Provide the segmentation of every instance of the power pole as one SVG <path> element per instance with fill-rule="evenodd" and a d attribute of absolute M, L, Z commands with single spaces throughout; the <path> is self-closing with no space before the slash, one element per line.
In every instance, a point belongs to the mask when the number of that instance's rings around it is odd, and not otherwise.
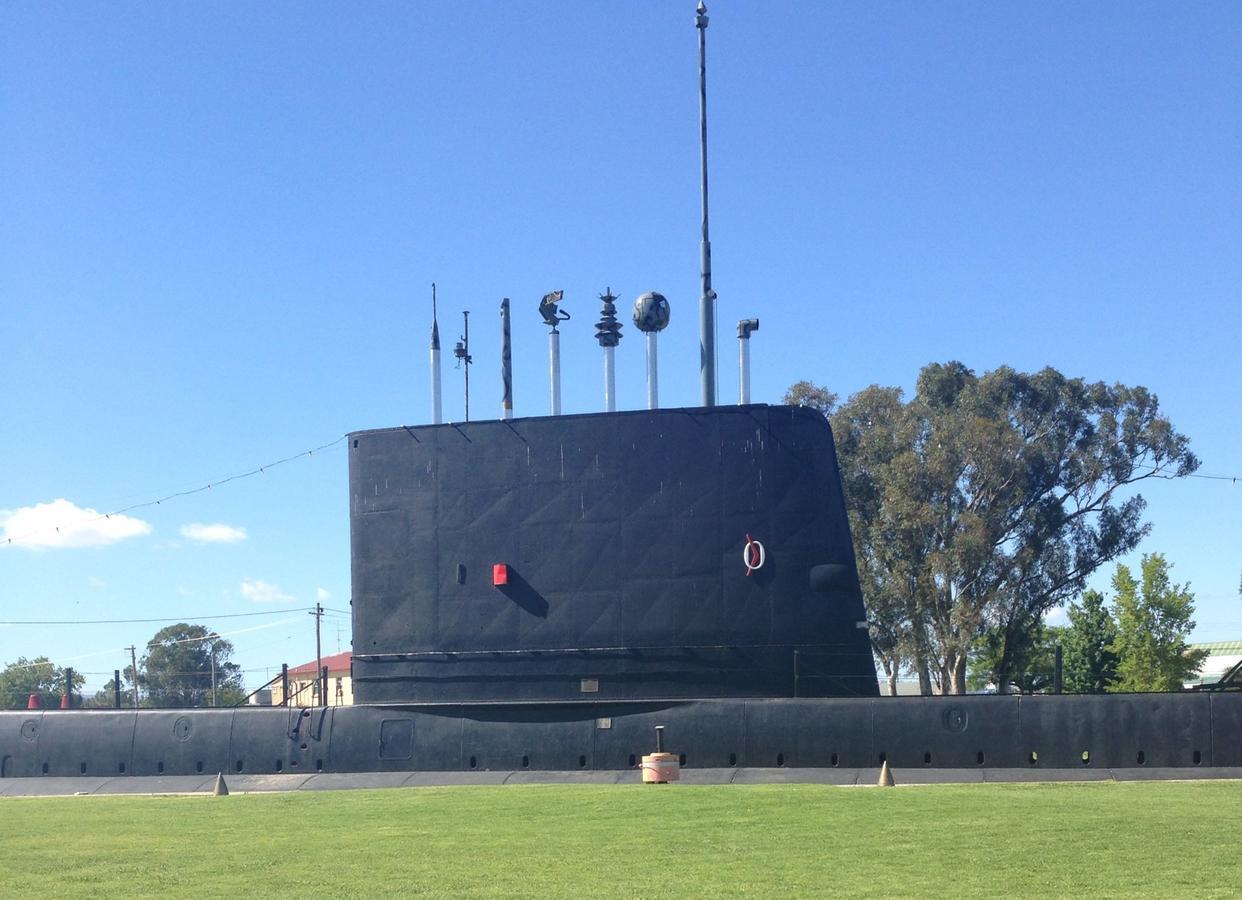
<path fill-rule="evenodd" d="M 133 699 L 134 709 L 137 711 L 139 707 L 138 681 L 138 675 L 136 661 L 136 647 L 132 644 L 128 649 L 131 654 L 131 660 L 134 686 L 133 687 Z"/>
<path fill-rule="evenodd" d="M 324 610 L 321 604 L 317 603 L 314 611 L 307 613 L 316 617 L 316 645 L 317 655 L 316 680 L 320 682 L 319 688 L 319 695 L 320 705 L 326 705 L 326 694 L 327 680 L 323 672 L 321 644 L 321 622 Z"/>

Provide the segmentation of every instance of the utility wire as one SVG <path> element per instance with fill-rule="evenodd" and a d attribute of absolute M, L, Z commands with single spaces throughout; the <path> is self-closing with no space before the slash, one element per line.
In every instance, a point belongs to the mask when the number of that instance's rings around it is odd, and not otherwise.
<path fill-rule="evenodd" d="M 222 633 L 213 632 L 205 636 L 181 639 L 170 641 L 148 642 L 147 647 L 182 644 L 197 643 L 270 628 L 300 620 L 296 618 L 289 618 L 280 621 L 268 623 Z"/>
<path fill-rule="evenodd" d="M 207 483 L 198 487 L 175 492 L 155 499 L 134 504 L 99 515 L 74 525 L 83 525 L 131 512 L 140 509 L 156 506 L 168 501 L 200 493 L 231 482 L 264 473 L 267 469 L 276 467 L 333 447 L 346 439 L 347 435 L 343 434 L 336 439 L 305 451 L 277 460 L 244 472 L 233 474 L 216 481 Z M 6 543 L 10 545 L 35 535 L 44 534 L 53 530 L 59 532 L 61 526 L 50 526 L 20 535 L 6 537 Z"/>
<path fill-rule="evenodd" d="M 1144 465 L 1136 468 L 1146 469 L 1147 474 L 1161 473 L 1161 477 L 1173 480 L 1182 477 L 1186 477 L 1211 480 L 1226 481 L 1236 484 L 1240 476 L 1194 472 L 1179 476 L 1175 470 L 1149 465 Z"/>
<path fill-rule="evenodd" d="M 197 615 L 175 617 L 119 619 L 40 621 L 27 620 L 0 621 L 0 626 L 62 626 L 120 624 L 148 624 L 164 622 L 188 622 L 194 620 L 228 619 L 261 616 L 282 615 L 291 612 L 311 611 L 312 608 L 295 607 L 269 611 L 233 614 Z"/>
<path fill-rule="evenodd" d="M 261 672 L 269 674 L 280 671 L 280 667 L 264 666 L 247 668 L 239 668 L 234 671 L 237 673 L 252 673 Z M 84 671 L 74 668 L 74 675 L 101 677 L 111 678 L 113 671 Z M 162 672 L 161 675 L 186 676 L 184 677 L 203 675 L 202 671 L 194 672 Z"/>
<path fill-rule="evenodd" d="M 296 618 L 289 618 L 280 621 L 253 626 L 223 633 L 214 632 L 204 637 L 181 639 L 174 641 L 162 642 L 158 645 L 190 643 L 199 642 L 270 628 L 300 620 Z M 71 662 L 81 659 L 96 657 L 121 652 L 130 648 L 110 648 L 105 650 L 95 651 L 61 659 L 60 663 Z M 22 669 L 51 664 L 55 666 L 55 662 L 48 660 L 44 662 L 32 662 L 21 665 L 14 664 L 5 667 L 13 669 Z M 152 646 L 149 641 L 147 647 Z"/>

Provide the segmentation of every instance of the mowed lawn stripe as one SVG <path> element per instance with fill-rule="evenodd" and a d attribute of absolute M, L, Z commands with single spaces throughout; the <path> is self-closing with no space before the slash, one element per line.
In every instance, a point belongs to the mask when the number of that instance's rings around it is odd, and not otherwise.
<path fill-rule="evenodd" d="M 741 786 L 507 786 L 174 797 L 0 798 L 0 893 L 6 896 L 368 896 L 525 896 L 529 897 L 798 896 L 1236 896 L 1242 889 L 1242 855 L 1233 851 L 1242 818 L 1242 782 L 1184 782 L 930 786 L 887 789 L 789 785 Z"/>

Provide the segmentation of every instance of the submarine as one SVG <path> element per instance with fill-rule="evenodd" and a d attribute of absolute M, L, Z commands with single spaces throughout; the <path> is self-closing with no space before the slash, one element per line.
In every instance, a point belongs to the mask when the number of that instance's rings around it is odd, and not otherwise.
<path fill-rule="evenodd" d="M 549 330 L 550 416 L 512 417 L 507 300 L 502 304 L 502 414 L 492 421 L 443 422 L 440 407 L 440 346 L 432 299 L 432 422 L 348 434 L 354 706 L 0 711 L 0 779 L 347 773 L 614 772 L 639 769 L 658 725 L 682 768 L 847 771 L 877 768 L 1026 772 L 1025 777 L 1063 778 L 1068 770 L 1123 770 L 1172 777 L 1242 766 L 1242 692 L 1210 691 L 1160 694 L 880 697 L 831 427 L 816 410 L 749 402 L 749 338 L 759 321 L 739 322 L 739 403 L 716 404 L 715 309 L 707 212 L 705 52 L 706 10 L 698 4 L 702 186 L 700 334 L 701 406 L 659 408 L 655 339 L 669 317 L 654 294 L 635 307 L 635 325 L 647 336 L 648 410 L 616 411 L 613 361 L 620 331 L 609 289 L 596 335 L 604 354 L 605 412 L 560 415 L 558 292 L 540 303 Z M 453 355 L 469 369 L 468 326 Z"/>
<path fill-rule="evenodd" d="M 749 404 L 477 421 L 362 431 L 348 435 L 355 706 L 327 707 L 28 711 L 0 712 L 0 774 L 3 778 L 318 773 L 626 770 L 639 768 L 658 724 L 683 768 L 857 769 L 1025 769 L 1029 777 L 1062 777 L 1066 769 L 1127 769 L 1185 777 L 1188 770 L 1242 766 L 1242 693 L 1210 691 L 1160 694 L 879 697 L 830 425 L 816 410 Z"/>

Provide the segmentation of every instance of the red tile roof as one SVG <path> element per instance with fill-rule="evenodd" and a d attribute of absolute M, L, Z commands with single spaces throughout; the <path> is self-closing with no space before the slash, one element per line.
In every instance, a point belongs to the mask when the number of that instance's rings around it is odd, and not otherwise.
<path fill-rule="evenodd" d="M 346 652 L 323 657 L 322 664 L 327 667 L 330 673 L 339 672 L 349 672 L 351 663 L 351 652 Z M 289 669 L 289 675 L 302 674 L 315 675 L 318 661 L 312 660 L 301 665 Z"/>

